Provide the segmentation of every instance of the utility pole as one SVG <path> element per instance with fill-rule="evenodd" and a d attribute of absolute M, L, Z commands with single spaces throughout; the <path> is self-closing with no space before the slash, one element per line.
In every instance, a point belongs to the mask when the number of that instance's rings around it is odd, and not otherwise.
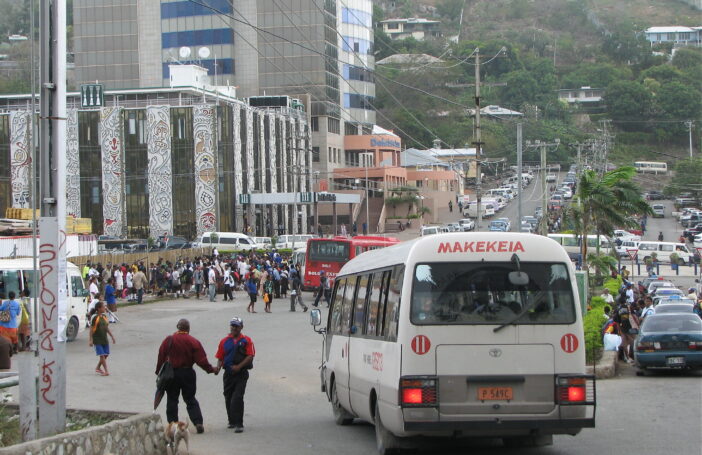
<path fill-rule="evenodd" d="M 40 59 L 41 63 L 40 90 L 40 176 L 41 216 L 39 221 L 41 241 L 39 251 L 40 277 L 39 292 L 40 318 L 36 329 L 39 355 L 38 373 L 40 380 L 38 415 L 40 437 L 61 433 L 65 427 L 65 389 L 66 383 L 65 352 L 66 301 L 67 297 L 65 243 L 59 233 L 65 232 L 66 175 L 66 0 L 47 0 L 41 2 L 40 17 Z"/>
<path fill-rule="evenodd" d="M 547 226 L 548 212 L 547 206 L 548 200 L 548 196 L 546 176 L 547 173 L 546 168 L 546 147 L 545 143 L 540 145 L 541 152 L 540 157 L 541 176 L 542 198 L 542 216 L 540 224 L 540 231 L 541 235 L 546 236 L 548 232 Z"/>
<path fill-rule="evenodd" d="M 480 230 L 482 223 L 482 190 L 481 186 L 482 182 L 481 171 L 481 132 L 480 117 L 481 113 L 480 94 L 480 53 L 479 48 L 476 48 L 475 53 L 475 127 L 475 142 L 473 143 L 476 147 L 476 189 L 477 211 L 477 221 L 476 230 Z"/>
<path fill-rule="evenodd" d="M 523 180 L 522 175 L 522 155 L 523 151 L 522 142 L 522 124 L 520 121 L 517 125 L 517 161 L 518 203 L 518 222 L 521 232 L 522 212 L 522 184 Z"/>
<path fill-rule="evenodd" d="M 692 159 L 693 157 L 692 136 L 692 129 L 695 123 L 691 120 L 689 120 L 685 122 L 686 127 L 688 128 L 689 138 L 689 158 Z"/>

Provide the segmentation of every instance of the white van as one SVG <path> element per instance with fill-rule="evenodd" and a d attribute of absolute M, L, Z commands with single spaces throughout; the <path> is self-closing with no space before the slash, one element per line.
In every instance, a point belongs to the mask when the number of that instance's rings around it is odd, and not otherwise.
<path fill-rule="evenodd" d="M 301 281 L 305 275 L 305 271 L 306 257 L 307 251 L 306 246 L 302 248 L 296 248 L 292 254 L 291 259 L 292 263 L 298 265 L 298 271 L 300 274 Z"/>
<path fill-rule="evenodd" d="M 670 254 L 675 253 L 678 255 L 680 264 L 687 263 L 692 263 L 694 259 L 694 255 L 687 247 L 684 243 L 670 242 L 646 241 L 641 241 L 638 245 L 638 255 L 639 259 L 644 261 L 651 256 L 652 253 L 656 252 L 658 261 L 663 262 L 670 262 Z"/>
<path fill-rule="evenodd" d="M 595 377 L 586 374 L 584 333 L 574 267 L 562 247 L 546 237 L 528 234 L 479 232 L 440 234 L 419 238 L 358 256 L 345 264 L 335 279 L 331 305 L 322 331 L 324 338 L 320 380 L 338 425 L 348 425 L 357 417 L 375 425 L 377 453 L 384 455 L 412 445 L 414 435 L 449 439 L 479 437 L 502 438 L 509 447 L 549 445 L 555 434 L 577 435 L 582 429 L 595 427 Z M 315 328 L 323 324 L 320 309 L 311 310 L 311 322 Z"/>
<path fill-rule="evenodd" d="M 624 238 L 619 241 L 618 245 L 615 240 L 615 249 L 619 257 L 630 257 L 630 250 L 633 254 L 634 250 L 638 250 L 638 245 L 641 241 L 639 239 L 629 238 Z"/>
<path fill-rule="evenodd" d="M 79 268 L 71 262 L 67 262 L 66 272 L 67 300 L 66 326 L 64 334 L 66 341 L 74 341 L 79 332 L 83 331 L 86 325 L 87 303 L 86 298 L 88 292 L 84 285 Z M 18 259 L 0 259 L 0 299 L 7 299 L 10 291 L 14 291 L 18 299 L 22 290 L 30 289 L 30 297 L 34 286 L 33 258 L 20 258 Z M 37 327 L 39 313 L 28 308 L 32 314 L 33 324 Z"/>
<path fill-rule="evenodd" d="M 463 206 L 463 217 L 478 218 L 477 201 L 472 201 Z M 482 218 L 487 218 L 491 217 L 495 215 L 495 206 L 491 203 L 486 203 L 484 200 L 481 205 Z"/>
<path fill-rule="evenodd" d="M 256 248 L 256 242 L 246 234 L 233 232 L 204 232 L 201 238 L 200 247 L 205 248 L 217 248 L 220 253 L 228 251 L 248 251 Z"/>
<path fill-rule="evenodd" d="M 282 235 L 277 238 L 275 247 L 278 249 L 288 249 L 301 247 L 305 247 L 308 239 L 314 238 L 314 235 L 304 234 L 297 234 L 293 235 Z"/>

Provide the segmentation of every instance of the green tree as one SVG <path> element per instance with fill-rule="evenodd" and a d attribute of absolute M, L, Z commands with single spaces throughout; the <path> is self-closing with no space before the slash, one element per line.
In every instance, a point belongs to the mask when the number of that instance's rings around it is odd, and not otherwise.
<path fill-rule="evenodd" d="M 464 1 L 462 0 L 441 0 L 436 6 L 438 14 L 442 17 L 447 18 L 452 21 L 460 19 L 460 15 L 463 7 Z"/>
<path fill-rule="evenodd" d="M 677 120 L 692 119 L 698 119 L 702 114 L 702 93 L 691 86 L 675 81 L 662 84 L 657 97 L 657 104 L 663 114 L 664 118 Z"/>
<path fill-rule="evenodd" d="M 683 70 L 693 68 L 699 65 L 702 65 L 702 50 L 693 48 L 681 48 L 676 51 L 674 58 L 673 56 L 672 64 L 679 69 Z"/>
<path fill-rule="evenodd" d="M 539 84 L 530 71 L 524 70 L 519 70 L 508 73 L 504 77 L 504 81 L 507 85 L 501 91 L 501 102 L 504 104 L 509 104 L 516 107 L 520 107 L 523 103 L 534 101 L 540 93 Z"/>
<path fill-rule="evenodd" d="M 678 194 L 682 192 L 690 192 L 698 198 L 702 198 L 702 158 L 695 158 L 691 159 L 679 160 L 675 166 L 675 177 L 665 189 L 665 194 Z"/>
<path fill-rule="evenodd" d="M 575 232 L 583 239 L 588 235 L 593 233 L 599 235 L 612 235 L 611 229 L 615 226 L 632 227 L 637 223 L 633 217 L 638 214 L 651 214 L 651 208 L 642 197 L 639 187 L 632 180 L 636 173 L 635 167 L 622 167 L 599 176 L 595 171 L 587 170 L 582 173 L 578 183 L 574 204 L 566 213 L 566 217 L 574 227 Z M 581 244 L 581 256 L 586 265 L 589 258 L 588 254 L 588 242 L 583 240 Z M 599 255 L 599 242 L 597 242 L 597 255 Z"/>
<path fill-rule="evenodd" d="M 675 67 L 667 64 L 653 66 L 641 72 L 639 76 L 640 81 L 651 79 L 658 81 L 659 83 L 670 82 L 676 80 L 680 80 L 684 78 L 683 73 Z"/>
<path fill-rule="evenodd" d="M 599 88 L 604 88 L 613 82 L 619 80 L 629 80 L 633 77 L 630 69 L 625 67 L 618 67 L 609 63 L 588 63 L 579 65 L 576 69 L 563 76 L 560 84 L 561 88 L 578 88 L 583 86 L 587 86 Z"/>
<path fill-rule="evenodd" d="M 607 107 L 609 113 L 614 120 L 639 120 L 647 117 L 651 108 L 651 94 L 646 88 L 637 82 L 629 81 L 617 81 L 610 84 L 607 88 L 604 97 L 604 103 Z"/>

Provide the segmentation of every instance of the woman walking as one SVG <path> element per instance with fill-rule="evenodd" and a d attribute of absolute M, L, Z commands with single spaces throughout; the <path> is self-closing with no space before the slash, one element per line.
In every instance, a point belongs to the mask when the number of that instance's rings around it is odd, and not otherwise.
<path fill-rule="evenodd" d="M 250 298 L 250 303 L 247 308 L 247 312 L 256 313 L 254 306 L 256 302 L 258 293 L 258 287 L 256 282 L 252 273 L 248 277 L 248 278 L 245 284 L 247 292 Z"/>
<path fill-rule="evenodd" d="M 99 301 L 95 306 L 91 319 L 89 337 L 89 346 L 94 347 L 96 354 L 99 358 L 95 372 L 102 376 L 109 376 L 106 360 L 110 353 L 109 343 L 107 336 L 111 337 L 113 345 L 117 343 L 109 327 L 109 323 L 106 314 L 105 302 Z"/>
<path fill-rule="evenodd" d="M 265 312 L 271 313 L 270 307 L 273 297 L 274 285 L 271 274 L 268 274 L 264 283 L 263 288 L 263 298 L 265 305 Z"/>

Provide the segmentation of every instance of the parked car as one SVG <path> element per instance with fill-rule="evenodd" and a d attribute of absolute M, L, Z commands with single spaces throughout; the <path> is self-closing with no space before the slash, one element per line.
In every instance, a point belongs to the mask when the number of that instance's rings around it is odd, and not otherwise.
<path fill-rule="evenodd" d="M 508 219 L 510 218 L 502 217 L 501 218 L 497 218 L 496 221 L 503 221 L 506 223 L 507 227 L 507 231 L 510 231 L 511 229 L 511 221 Z"/>
<path fill-rule="evenodd" d="M 459 223 L 462 226 L 464 231 L 469 231 L 474 230 L 475 226 L 475 224 L 473 220 L 469 218 L 459 219 Z"/>
<path fill-rule="evenodd" d="M 523 221 L 525 222 L 521 222 L 520 227 L 520 232 L 527 233 L 531 233 L 534 231 L 534 227 L 529 222 Z"/>
<path fill-rule="evenodd" d="M 690 241 L 694 241 L 694 238 L 698 235 L 702 233 L 702 223 L 698 223 L 698 224 L 692 227 L 690 227 L 684 230 L 682 235 Z"/>
<path fill-rule="evenodd" d="M 679 296 L 681 297 L 685 295 L 682 290 L 675 288 L 659 287 L 650 295 L 653 297 L 664 297 L 662 296 L 668 297 Z"/>
<path fill-rule="evenodd" d="M 665 199 L 665 195 L 661 192 L 657 191 L 651 191 L 644 193 L 644 195 L 645 199 L 650 200 L 663 200 Z"/>
<path fill-rule="evenodd" d="M 655 218 L 664 218 L 665 216 L 665 209 L 666 211 L 665 205 L 661 204 L 653 204 L 651 207 L 653 214 L 651 215 Z"/>
<path fill-rule="evenodd" d="M 663 295 L 664 296 L 659 296 L 653 297 L 653 303 L 654 307 L 659 305 L 678 304 L 688 304 L 695 305 L 696 301 L 688 298 L 684 296 L 675 295 L 671 296 L 667 296 Z"/>
<path fill-rule="evenodd" d="M 420 235 L 423 236 L 431 235 L 440 233 L 441 231 L 439 226 L 425 226 L 421 228 Z"/>
<path fill-rule="evenodd" d="M 640 329 L 640 333 L 634 344 L 635 356 L 635 362 L 640 371 L 636 373 L 640 375 L 648 368 L 658 368 L 677 369 L 688 368 L 695 369 L 702 368 L 702 319 L 694 314 L 670 313 L 668 314 L 654 314 L 646 317 Z"/>
<path fill-rule="evenodd" d="M 662 304 L 655 307 L 655 314 L 678 313 L 694 313 L 695 308 L 694 304 L 686 303 L 669 303 L 667 304 Z"/>
<path fill-rule="evenodd" d="M 546 179 L 547 182 L 555 182 L 557 180 L 557 176 L 554 174 L 547 174 Z"/>
<path fill-rule="evenodd" d="M 508 230 L 508 224 L 501 220 L 494 220 L 490 222 L 489 227 L 489 231 L 494 232 L 507 232 Z"/>
<path fill-rule="evenodd" d="M 676 290 L 675 284 L 669 281 L 663 280 L 657 280 L 653 279 L 655 280 L 651 280 L 647 286 L 646 290 L 648 294 L 650 294 L 654 292 L 657 288 L 663 288 L 661 287 L 670 288 L 675 288 Z"/>
<path fill-rule="evenodd" d="M 641 240 L 641 237 L 626 230 L 618 229 L 617 229 L 613 231 L 614 237 L 616 239 L 618 238 L 622 240 Z"/>
<path fill-rule="evenodd" d="M 538 219 L 540 219 L 543 215 L 543 208 L 540 206 L 535 207 L 534 216 L 535 217 Z"/>
<path fill-rule="evenodd" d="M 532 229 L 536 229 L 538 225 L 539 221 L 537 217 L 533 216 L 523 216 L 521 221 L 529 223 L 532 227 Z"/>

